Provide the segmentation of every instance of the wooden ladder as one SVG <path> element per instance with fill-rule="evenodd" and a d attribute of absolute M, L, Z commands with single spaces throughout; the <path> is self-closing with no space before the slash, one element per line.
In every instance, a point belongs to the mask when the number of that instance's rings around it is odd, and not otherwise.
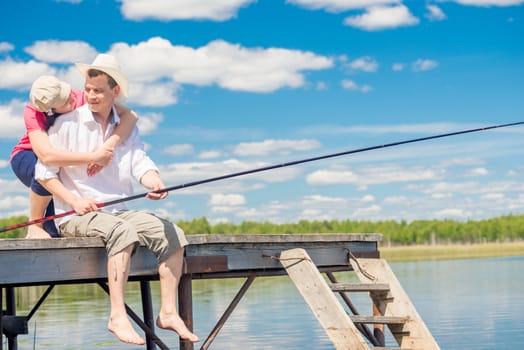
<path fill-rule="evenodd" d="M 357 259 L 348 257 L 352 267 L 361 283 L 328 283 L 304 249 L 296 248 L 281 252 L 280 257 L 281 263 L 318 320 L 337 350 L 401 349 L 410 350 L 441 350 L 429 331 L 386 261 L 382 259 Z M 337 297 L 334 292 L 342 293 L 351 292 L 368 292 L 379 315 L 369 316 L 349 315 Z M 400 348 L 390 348 L 374 346 L 361 335 L 367 324 L 386 324 Z"/>

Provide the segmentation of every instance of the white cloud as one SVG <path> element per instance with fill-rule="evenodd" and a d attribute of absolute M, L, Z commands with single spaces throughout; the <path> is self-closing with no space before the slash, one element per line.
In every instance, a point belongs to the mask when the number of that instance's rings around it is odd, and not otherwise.
<path fill-rule="evenodd" d="M 185 46 L 174 46 L 167 40 L 157 36 L 146 41 L 133 45 L 121 42 L 113 45 L 109 53 L 115 55 L 129 79 L 131 88 L 129 101 L 137 105 L 161 107 L 175 104 L 179 101 L 177 94 L 183 84 L 202 86 L 216 85 L 224 89 L 262 93 L 266 93 L 285 88 L 300 88 L 306 86 L 305 71 L 329 69 L 334 65 L 334 59 L 305 51 L 276 48 L 245 48 L 240 45 L 218 40 L 196 49 Z M 73 62 L 78 61 L 89 63 L 96 52 L 90 45 L 79 41 L 59 41 L 51 40 L 37 42 L 26 49 L 38 59 L 25 62 L 14 61 L 10 58 L 0 62 L 0 88 L 8 89 L 29 90 L 32 83 L 38 76 L 45 74 L 54 75 L 70 83 L 74 88 L 82 89 L 83 81 Z M 58 69 L 44 62 L 55 63 L 72 63 L 68 66 Z"/>
<path fill-rule="evenodd" d="M 3 53 L 12 51 L 14 49 L 14 45 L 8 42 L 0 42 L 0 53 Z"/>
<path fill-rule="evenodd" d="M 375 167 L 362 167 L 353 170 L 346 168 L 334 168 L 322 170 L 318 170 L 313 172 L 307 176 L 306 181 L 311 185 L 327 185 L 350 184 L 357 186 L 366 186 L 370 185 L 420 181 L 436 180 L 442 177 L 442 170 L 420 167 L 404 167 L 397 165 L 384 165 Z"/>
<path fill-rule="evenodd" d="M 41 75 L 48 74 L 55 76 L 56 70 L 44 63 L 38 62 L 31 60 L 27 62 L 23 62 L 15 61 L 8 57 L 5 61 L 0 61 L 0 75 L 3 79 L 0 79 L 0 89 L 11 89 L 28 90 L 35 79 Z"/>
<path fill-rule="evenodd" d="M 395 71 L 400 71 L 404 70 L 405 66 L 403 63 L 394 63 L 392 66 L 392 70 Z"/>
<path fill-rule="evenodd" d="M 359 208 L 352 213 L 352 216 L 355 217 L 366 219 L 378 219 L 377 215 L 381 214 L 382 208 L 378 205 L 372 205 L 368 207 Z"/>
<path fill-rule="evenodd" d="M 332 134 L 393 134 L 429 134 L 433 135 L 437 133 L 449 133 L 461 130 L 473 129 L 482 127 L 482 125 L 476 124 L 464 124 L 448 122 L 441 122 L 437 123 L 401 124 L 389 125 L 385 124 L 381 125 L 358 125 L 354 126 L 334 125 L 329 126 L 316 125 L 310 128 L 304 129 L 304 133 L 309 134 L 310 130 L 317 134 L 319 133 Z M 519 128 L 514 128 L 513 131 L 518 132 Z"/>
<path fill-rule="evenodd" d="M 328 84 L 326 82 L 320 81 L 321 82 L 317 82 L 315 87 L 316 89 L 316 90 L 320 91 L 324 91 L 328 89 Z"/>
<path fill-rule="evenodd" d="M 244 196 L 239 194 L 213 194 L 210 199 L 209 204 L 213 206 L 238 206 L 243 205 L 247 202 L 246 201 Z"/>
<path fill-rule="evenodd" d="M 358 70 L 366 72 L 373 72 L 377 71 L 378 67 L 378 65 L 377 61 L 373 58 L 368 56 L 364 56 L 359 58 L 352 61 L 347 64 L 352 70 Z"/>
<path fill-rule="evenodd" d="M 480 168 L 475 168 L 470 171 L 470 174 L 474 176 L 484 176 L 489 174 L 489 171 L 487 169 L 483 167 L 478 167 Z"/>
<path fill-rule="evenodd" d="M 178 100 L 177 92 L 180 87 L 176 82 L 160 82 L 155 82 L 148 83 L 138 82 L 132 82 L 130 87 L 129 96 L 129 101 L 132 101 L 134 104 L 142 106 L 161 107 L 176 104 Z"/>
<path fill-rule="evenodd" d="M 426 7 L 428 11 L 426 15 L 426 17 L 432 21 L 441 21 L 447 18 L 446 17 L 446 16 L 442 10 L 442 9 L 435 5 L 427 5 Z"/>
<path fill-rule="evenodd" d="M 435 217 L 441 219 L 466 219 L 471 216 L 471 212 L 463 209 L 455 208 L 447 208 L 438 211 L 435 213 Z"/>
<path fill-rule="evenodd" d="M 226 21 L 236 16 L 240 8 L 245 7 L 256 0 L 201 0 L 197 1 L 183 0 L 172 0 L 168 1 L 162 0 L 120 0 L 122 3 L 121 11 L 126 18 L 134 20 L 155 19 L 160 20 L 172 20 L 201 19 L 217 21 Z"/>
<path fill-rule="evenodd" d="M 313 204 L 317 205 L 321 203 L 339 205 L 344 203 L 347 201 L 343 198 L 337 197 L 332 197 L 321 195 L 308 195 L 310 196 L 305 196 L 302 201 L 302 205 L 308 207 L 306 206 L 310 206 Z"/>
<path fill-rule="evenodd" d="M 358 91 L 364 93 L 366 93 L 372 91 L 372 87 L 368 85 L 358 85 L 355 81 L 348 79 L 343 79 L 341 82 L 341 86 L 345 89 L 349 90 Z"/>
<path fill-rule="evenodd" d="M 480 198 L 484 200 L 493 201 L 499 201 L 505 199 L 506 197 L 504 193 L 486 193 L 488 194 L 481 195 Z"/>
<path fill-rule="evenodd" d="M 194 149 L 192 145 L 188 144 L 175 144 L 177 145 L 172 145 L 163 150 L 167 153 L 177 156 L 193 154 L 194 153 Z"/>
<path fill-rule="evenodd" d="M 385 197 L 383 201 L 385 203 L 383 204 L 399 205 L 403 204 L 407 202 L 407 197 L 405 196 L 387 196 L 389 197 Z"/>
<path fill-rule="evenodd" d="M 97 55 L 97 50 L 87 43 L 82 41 L 68 41 L 49 40 L 45 41 L 37 41 L 32 45 L 25 48 L 26 52 L 34 56 L 37 60 L 49 63 L 64 63 L 68 64 L 80 62 L 83 63 L 91 63 Z"/>
<path fill-rule="evenodd" d="M 422 71 L 427 71 L 435 69 L 438 67 L 438 62 L 433 60 L 427 59 L 417 59 L 412 65 L 412 70 L 417 72 Z"/>
<path fill-rule="evenodd" d="M 468 195 L 492 193 L 496 192 L 499 193 L 515 193 L 524 192 L 524 184 L 520 182 L 510 182 L 498 181 L 490 182 L 489 185 L 483 185 L 479 182 L 470 181 L 468 182 L 438 182 L 427 184 L 411 184 L 406 187 L 407 190 L 428 194 L 439 193 L 453 193 L 460 196 Z"/>
<path fill-rule="evenodd" d="M 371 202 L 375 201 L 375 197 L 372 195 L 365 195 L 361 198 L 361 202 Z"/>
<path fill-rule="evenodd" d="M 4 197 L 0 198 L 0 209 L 12 209 L 13 207 L 17 207 L 28 206 L 29 200 L 29 196 L 6 196 L 8 197 Z"/>
<path fill-rule="evenodd" d="M 329 12 L 336 12 L 334 13 L 343 12 L 349 10 L 367 8 L 372 6 L 393 4 L 397 4 L 401 2 L 401 0 L 350 0 L 352 1 L 344 0 L 286 0 L 287 3 L 291 3 L 301 7 L 313 10 L 325 10 Z"/>
<path fill-rule="evenodd" d="M 140 131 L 141 134 L 149 134 L 154 132 L 158 126 L 163 120 L 164 118 L 162 114 L 160 113 L 149 113 L 147 114 L 139 114 L 138 116 L 139 118 L 137 122 L 137 126 Z"/>
<path fill-rule="evenodd" d="M 319 148 L 321 144 L 315 140 L 264 140 L 266 141 L 259 142 L 241 143 L 234 147 L 233 152 L 238 155 L 243 156 L 259 156 L 279 154 L 284 155 L 289 154 L 294 151 L 306 151 Z"/>
<path fill-rule="evenodd" d="M 199 159 L 211 159 L 220 157 L 223 154 L 219 151 L 215 150 L 208 150 L 210 151 L 205 151 L 201 152 L 198 156 Z"/>
<path fill-rule="evenodd" d="M 250 186 L 246 185 L 242 185 L 240 181 L 248 181 L 258 183 L 274 183 L 290 181 L 296 178 L 301 172 L 300 168 L 294 167 L 290 167 L 275 169 L 271 171 L 254 171 L 271 165 L 261 162 L 244 162 L 234 159 L 230 159 L 219 162 L 178 162 L 165 166 L 161 166 L 161 172 L 166 182 L 171 179 L 178 182 L 190 182 L 216 178 L 222 176 L 236 174 L 240 174 L 244 172 L 250 172 L 250 174 L 243 174 L 236 177 L 236 182 L 229 180 L 227 183 L 223 182 L 217 182 L 217 186 L 226 187 L 229 189 L 234 189 L 235 192 L 241 192 L 260 188 L 259 185 Z M 222 193 L 232 192 L 230 190 L 221 190 Z M 209 190 L 209 186 L 207 186 L 204 192 Z"/>
<path fill-rule="evenodd" d="M 520 5 L 524 3 L 524 0 L 453 0 L 456 2 L 463 5 L 484 6 L 488 7 L 489 6 L 498 6 L 502 7 L 509 6 L 515 6 Z"/>
<path fill-rule="evenodd" d="M 333 59 L 323 56 L 316 55 L 312 52 L 275 48 L 245 48 L 237 44 L 232 44 L 221 40 L 217 40 L 197 49 L 181 46 L 174 46 L 167 40 L 159 37 L 155 37 L 135 45 L 130 45 L 123 43 L 114 44 L 110 52 L 117 57 L 127 75 L 135 82 L 157 82 L 169 79 L 179 84 L 191 84 L 201 86 L 207 86 L 215 84 L 223 88 L 238 91 L 263 92 L 270 92 L 285 87 L 298 88 L 305 86 L 305 79 L 302 71 L 327 69 L 333 67 Z"/>
<path fill-rule="evenodd" d="M 369 31 L 374 31 L 415 25 L 419 23 L 419 19 L 413 16 L 405 5 L 399 5 L 397 6 L 375 6 L 367 8 L 365 14 L 361 15 L 348 17 L 344 20 L 344 24 L 350 26 Z"/>
<path fill-rule="evenodd" d="M 17 99 L 15 99 L 10 101 L 7 105 L 0 105 L 0 122 L 2 126 L 0 129 L 0 138 L 13 139 L 18 139 L 24 134 L 25 130 L 25 126 L 23 117 L 23 113 L 26 102 L 23 102 Z"/>

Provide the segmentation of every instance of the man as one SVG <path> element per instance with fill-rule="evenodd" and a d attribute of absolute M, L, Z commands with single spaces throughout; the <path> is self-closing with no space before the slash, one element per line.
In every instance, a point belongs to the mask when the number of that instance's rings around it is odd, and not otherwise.
<path fill-rule="evenodd" d="M 136 128 L 124 143 L 114 148 L 114 160 L 95 176 L 87 176 L 86 166 L 55 167 L 37 163 L 35 177 L 54 195 L 57 214 L 72 209 L 79 215 L 62 218 L 56 221 L 60 234 L 67 237 L 98 236 L 104 240 L 108 254 L 108 278 L 111 308 L 108 329 L 124 342 L 141 345 L 145 343 L 143 338 L 135 331 L 128 318 L 125 308 L 124 294 L 130 267 L 131 255 L 138 244 L 143 244 L 156 255 L 159 265 L 161 304 L 156 323 L 159 328 L 174 330 L 183 339 L 196 343 L 200 339 L 188 329 L 178 314 L 176 306 L 178 283 L 181 277 L 184 249 L 187 241 L 182 230 L 174 224 L 142 211 L 128 211 L 122 203 L 104 210 L 98 210 L 97 204 L 131 195 L 133 178 L 152 191 L 146 196 L 154 200 L 165 199 L 167 192 L 155 193 L 154 191 L 165 188 L 155 165 L 145 153 Z M 76 64 L 85 76 L 85 92 L 87 104 L 59 117 L 48 132 L 51 144 L 55 147 L 71 151 L 90 152 L 100 147 L 119 122 L 119 118 L 114 107 L 114 102 L 123 102 L 127 96 L 128 83 L 115 58 L 105 54 L 99 54 L 91 65 Z"/>

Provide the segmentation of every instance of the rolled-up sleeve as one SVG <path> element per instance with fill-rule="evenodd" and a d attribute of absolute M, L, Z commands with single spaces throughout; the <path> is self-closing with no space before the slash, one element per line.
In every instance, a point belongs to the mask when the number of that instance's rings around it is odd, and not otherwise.
<path fill-rule="evenodd" d="M 144 146 L 140 139 L 137 128 L 136 127 L 132 134 L 127 141 L 129 144 L 131 155 L 131 172 L 133 177 L 139 182 L 142 177 L 147 171 L 152 170 L 158 171 L 158 169 L 154 162 L 149 158 L 144 150 Z"/>
<path fill-rule="evenodd" d="M 51 166 L 44 165 L 39 159 L 35 166 L 35 179 L 40 180 L 47 180 L 53 178 L 57 178 L 58 176 L 59 167 Z"/>
<path fill-rule="evenodd" d="M 53 178 L 57 178 L 60 167 L 56 166 L 50 166 L 45 164 L 38 160 L 35 166 L 35 180 L 47 180 Z M 58 148 L 63 147 L 58 136 L 59 127 L 58 122 L 48 130 L 48 136 L 50 141 L 54 148 Z"/>

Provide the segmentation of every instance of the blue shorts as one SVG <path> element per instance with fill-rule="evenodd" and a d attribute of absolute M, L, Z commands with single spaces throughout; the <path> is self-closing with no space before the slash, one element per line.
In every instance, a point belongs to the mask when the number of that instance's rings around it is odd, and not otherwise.
<path fill-rule="evenodd" d="M 53 195 L 43 187 L 34 177 L 36 163 L 38 159 L 35 153 L 31 150 L 21 150 L 11 159 L 11 166 L 13 171 L 20 181 L 38 195 L 43 196 Z M 42 227 L 53 237 L 59 237 L 57 229 L 53 220 L 45 221 Z M 53 201 L 51 200 L 45 212 L 45 216 L 50 216 L 55 214 Z"/>

